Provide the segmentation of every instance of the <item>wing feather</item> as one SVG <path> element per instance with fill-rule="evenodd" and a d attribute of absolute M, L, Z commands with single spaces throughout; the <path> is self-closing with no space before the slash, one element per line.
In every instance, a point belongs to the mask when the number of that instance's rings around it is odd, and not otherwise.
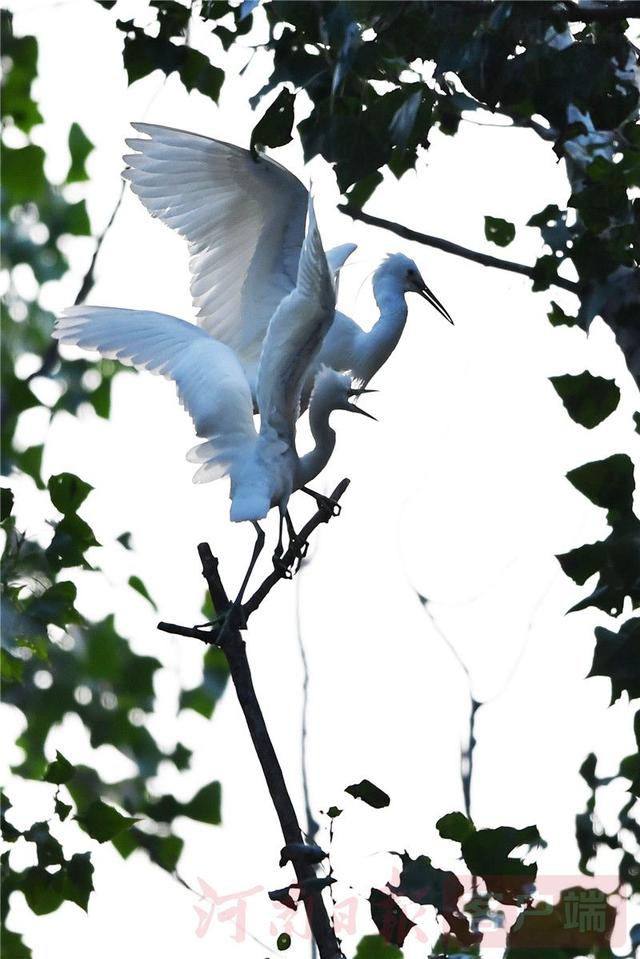
<path fill-rule="evenodd" d="M 323 247 L 315 216 L 312 200 L 309 196 L 307 231 L 299 260 L 296 287 L 278 307 L 269 325 L 258 367 L 257 398 L 261 421 L 261 433 L 271 430 L 293 447 L 295 439 L 295 424 L 299 414 L 301 392 L 305 378 L 319 351 L 323 339 L 333 320 L 335 308 L 335 294 L 333 278 Z"/>
<path fill-rule="evenodd" d="M 83 305 L 67 309 L 57 319 L 53 336 L 61 342 L 95 350 L 105 357 L 116 359 L 125 364 L 165 376 L 175 381 L 180 401 L 192 418 L 198 436 L 206 437 L 209 456 L 219 464 L 215 475 L 225 474 L 236 453 L 257 438 L 253 420 L 251 391 L 242 366 L 232 350 L 195 325 L 168 315 L 152 312 Z"/>
<path fill-rule="evenodd" d="M 308 192 L 296 177 L 274 161 L 261 156 L 257 160 L 245 149 L 190 133 L 146 123 L 132 124 L 143 137 L 126 141 L 134 152 L 124 158 L 129 167 L 123 174 L 148 211 L 187 238 L 191 255 L 192 293 L 198 312 L 198 323 L 214 337 L 235 350 L 244 366 L 256 365 L 269 322 L 280 301 L 294 288 L 303 235 Z"/>

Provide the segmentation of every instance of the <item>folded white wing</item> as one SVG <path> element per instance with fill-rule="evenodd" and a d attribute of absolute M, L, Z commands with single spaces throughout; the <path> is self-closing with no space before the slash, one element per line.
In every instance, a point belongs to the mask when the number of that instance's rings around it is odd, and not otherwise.
<path fill-rule="evenodd" d="M 123 158 L 129 167 L 123 175 L 149 212 L 186 237 L 190 248 L 191 292 L 198 311 L 198 323 L 216 338 L 234 349 L 245 367 L 257 363 L 270 318 L 281 300 L 294 286 L 303 237 L 308 192 L 301 182 L 281 165 L 262 156 L 254 158 L 248 150 L 190 133 L 146 123 L 135 123 L 133 127 L 147 138 L 126 140 L 134 153 Z"/>
<path fill-rule="evenodd" d="M 105 357 L 173 379 L 176 383 L 179 399 L 192 418 L 198 435 L 212 441 L 225 465 L 217 474 L 225 473 L 236 449 L 257 438 L 253 421 L 251 392 L 242 367 L 232 350 L 195 325 L 168 315 L 152 312 L 92 306 L 77 306 L 66 309 L 58 319 L 52 335 L 61 342 L 95 350 Z"/>
<path fill-rule="evenodd" d="M 278 307 L 268 327 L 258 369 L 257 398 L 261 421 L 261 432 L 271 428 L 290 445 L 294 445 L 295 425 L 299 412 L 301 390 L 307 374 L 319 351 L 323 339 L 333 320 L 335 308 L 335 293 L 333 277 L 323 247 L 316 221 L 312 202 L 309 196 L 307 231 L 299 261 L 296 287 Z"/>

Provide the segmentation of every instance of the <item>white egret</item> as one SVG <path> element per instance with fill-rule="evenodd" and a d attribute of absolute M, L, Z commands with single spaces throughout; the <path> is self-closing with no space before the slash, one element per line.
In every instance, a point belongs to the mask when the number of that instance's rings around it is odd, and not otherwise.
<path fill-rule="evenodd" d="M 145 123 L 132 124 L 145 137 L 126 140 L 134 152 L 123 157 L 128 166 L 123 174 L 148 211 L 187 238 L 190 254 L 191 290 L 198 313 L 198 323 L 236 351 L 251 384 L 255 383 L 257 365 L 270 316 L 281 299 L 302 245 L 308 190 L 290 171 L 265 156 L 254 157 L 248 150 L 187 132 Z M 451 317 L 423 280 L 415 263 L 401 253 L 388 257 L 375 272 L 372 286 L 381 317 L 368 334 L 341 312 L 337 314 L 303 390 L 306 398 L 312 390 L 313 374 L 320 363 L 351 374 L 366 383 L 394 351 L 407 319 L 406 293 L 415 292 L 424 297 L 451 323 Z M 347 243 L 326 254 L 333 271 L 337 271 L 356 247 Z"/>
<path fill-rule="evenodd" d="M 350 371 L 354 378 L 366 384 L 384 364 L 398 344 L 407 320 L 408 310 L 405 296 L 413 291 L 428 300 L 449 322 L 453 322 L 447 311 L 428 288 L 413 260 L 401 253 L 388 256 L 373 274 L 372 284 L 374 297 L 379 310 L 379 318 L 370 331 L 365 331 L 355 322 L 343 313 L 336 311 L 334 321 L 325 337 L 317 362 L 342 371 Z"/>
<path fill-rule="evenodd" d="M 235 351 L 199 327 L 166 314 L 77 305 L 59 316 L 53 335 L 62 342 L 96 350 L 104 356 L 174 379 L 180 400 L 190 414 L 198 435 L 206 440 L 190 453 L 188 458 L 201 464 L 193 480 L 200 483 L 229 474 L 232 522 L 251 521 L 256 531 L 256 545 L 235 605 L 239 604 L 265 539 L 259 523 L 273 506 L 280 510 L 280 533 L 276 555 L 282 548 L 282 526 L 292 489 L 304 487 L 327 464 L 336 438 L 327 421 L 333 408 L 364 412 L 349 404 L 350 379 L 321 372 L 309 413 L 317 448 L 299 459 L 295 446 L 295 429 L 302 385 L 309 365 L 314 360 L 335 311 L 335 291 L 310 200 L 307 233 L 299 259 L 296 282 L 290 285 L 269 323 L 258 366 L 256 388 L 260 419 L 260 431 L 255 428 L 250 384 Z"/>

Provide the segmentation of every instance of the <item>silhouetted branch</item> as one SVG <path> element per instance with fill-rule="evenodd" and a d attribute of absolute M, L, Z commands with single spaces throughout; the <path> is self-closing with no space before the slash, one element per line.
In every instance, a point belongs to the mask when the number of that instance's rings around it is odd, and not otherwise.
<path fill-rule="evenodd" d="M 487 254 L 471 250 L 453 242 L 417 231 L 392 221 L 374 216 L 348 204 L 341 204 L 338 209 L 353 218 L 370 225 L 385 229 L 411 241 L 417 242 L 486 266 L 523 275 L 532 280 L 536 280 L 536 272 L 535 267 L 503 259 Z M 579 295 L 580 289 L 579 283 L 557 276 L 551 283 L 556 286 Z"/>
<path fill-rule="evenodd" d="M 103 231 L 97 238 L 95 249 L 88 268 L 81 282 L 78 293 L 74 301 L 74 305 L 79 305 L 84 302 L 95 284 L 95 270 L 98 257 L 107 234 L 112 226 L 121 205 L 124 195 L 125 181 L 123 180 L 118 200 L 108 221 Z M 39 376 L 47 376 L 53 368 L 58 357 L 58 341 L 51 339 L 43 356 L 39 368 L 29 375 L 26 379 L 27 383 Z"/>
<path fill-rule="evenodd" d="M 241 607 L 246 620 L 259 606 L 276 583 L 286 575 L 284 569 L 294 563 L 299 556 L 296 544 L 290 544 L 282 559 L 281 565 L 270 574 L 265 579 L 248 601 Z M 320 525 L 329 521 L 334 514 L 330 509 L 321 506 L 314 515 L 300 531 L 298 535 L 298 540 L 303 543 L 307 541 L 312 532 Z M 337 504 L 350 484 L 350 479 L 343 479 L 338 485 L 329 498 Z"/>
<path fill-rule="evenodd" d="M 210 644 L 215 642 L 224 654 L 235 690 L 280 824 L 285 845 L 294 851 L 290 855 L 300 893 L 314 939 L 318 947 L 320 959 L 343 959 L 343 955 L 329 917 L 317 879 L 313 858 L 306 854 L 301 829 L 256 694 L 246 653 L 246 645 L 238 628 L 232 622 L 211 631 L 161 623 L 157 627 L 163 631 L 196 638 Z M 230 608 L 229 598 L 220 577 L 217 558 L 213 555 L 207 543 L 198 546 L 202 569 L 216 614 L 220 617 Z M 305 541 L 317 526 L 331 518 L 333 511 L 327 506 L 321 506 L 300 532 L 297 543 L 291 544 L 282 558 L 283 564 L 292 564 L 299 556 L 299 544 Z M 268 576 L 243 608 L 246 618 L 257 608 L 284 573 L 279 569 Z M 331 497 L 335 501 L 339 500 L 350 482 L 344 479 L 338 486 Z"/>
<path fill-rule="evenodd" d="M 467 683 L 470 702 L 470 707 L 467 731 L 467 741 L 465 746 L 461 747 L 460 775 L 465 807 L 465 815 L 471 820 L 471 793 L 474 753 L 476 743 L 475 734 L 475 721 L 477 711 L 484 703 L 475 699 L 472 689 L 472 681 L 469 669 L 451 641 L 436 620 L 431 611 L 428 598 L 415 589 L 420 602 L 434 629 L 449 649 L 464 673 Z"/>
<path fill-rule="evenodd" d="M 307 756 L 307 724 L 309 689 L 309 669 L 305 646 L 303 640 L 300 610 L 300 577 L 296 583 L 296 634 L 303 670 L 303 677 L 302 692 L 303 698 L 301 724 L 301 760 L 302 780 L 308 841 L 314 841 L 320 826 L 313 816 L 310 799 Z M 307 561 L 303 560 L 300 565 L 300 571 Z"/>

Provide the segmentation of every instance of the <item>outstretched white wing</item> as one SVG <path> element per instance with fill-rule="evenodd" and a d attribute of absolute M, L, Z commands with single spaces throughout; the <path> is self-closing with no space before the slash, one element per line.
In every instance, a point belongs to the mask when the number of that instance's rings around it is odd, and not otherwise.
<path fill-rule="evenodd" d="M 234 349 L 245 367 L 257 363 L 269 321 L 280 301 L 293 289 L 303 238 L 308 191 L 292 173 L 264 156 L 254 158 L 248 150 L 190 133 L 146 123 L 135 123 L 133 127 L 147 138 L 126 140 L 134 153 L 123 157 L 129 168 L 123 174 L 148 211 L 185 236 L 190 248 L 191 292 L 198 311 L 198 323 L 216 338 Z"/>
<path fill-rule="evenodd" d="M 318 353 L 323 339 L 333 320 L 335 308 L 335 294 L 333 277 L 323 247 L 316 221 L 312 202 L 309 196 L 307 231 L 299 261 L 296 287 L 277 309 L 269 325 L 260 360 L 257 383 L 257 398 L 261 421 L 261 432 L 272 429 L 291 446 L 294 445 L 295 425 L 299 412 L 301 390 L 306 376 Z"/>
<path fill-rule="evenodd" d="M 211 451 L 214 446 L 220 466 L 217 476 L 226 472 L 235 452 L 256 439 L 250 388 L 240 362 L 231 349 L 194 325 L 169 315 L 152 312 L 93 306 L 75 306 L 64 311 L 58 319 L 52 335 L 61 342 L 96 350 L 103 356 L 174 379 L 181 402 L 193 420 L 197 435 L 208 438 Z"/>

